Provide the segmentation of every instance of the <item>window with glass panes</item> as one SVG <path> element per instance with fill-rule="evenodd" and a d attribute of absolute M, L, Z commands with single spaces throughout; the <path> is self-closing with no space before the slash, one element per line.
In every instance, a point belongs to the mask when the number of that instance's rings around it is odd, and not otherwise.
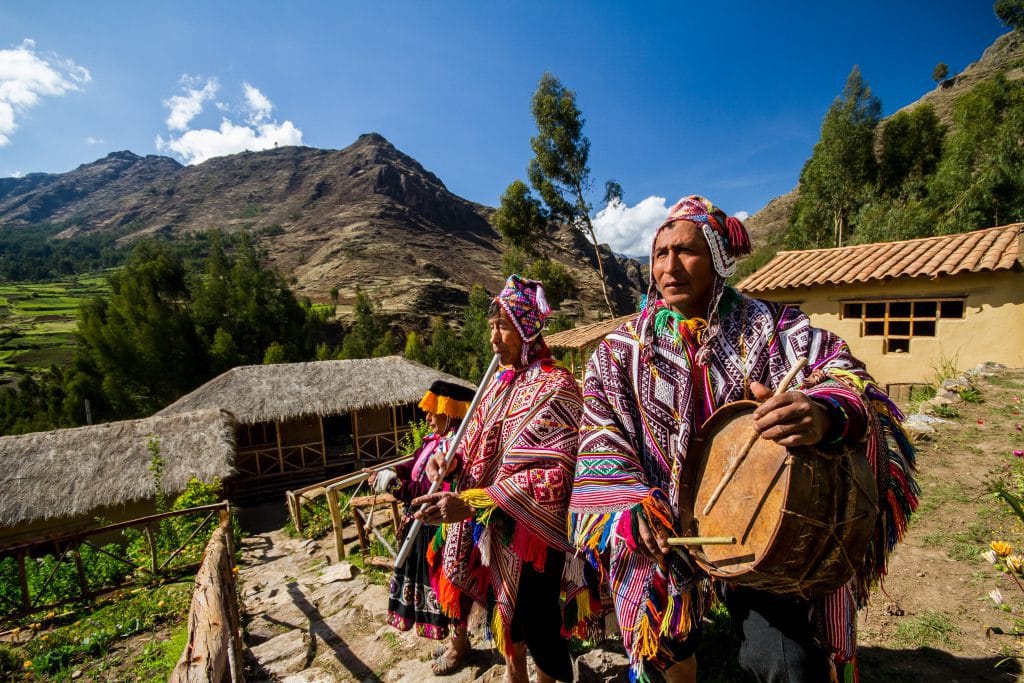
<path fill-rule="evenodd" d="M 860 337 L 882 337 L 883 349 L 885 353 L 906 353 L 910 351 L 910 340 L 915 337 L 936 337 L 937 321 L 941 319 L 963 319 L 965 307 L 963 298 L 945 298 L 941 299 L 856 301 L 842 302 L 842 319 L 860 320 Z"/>

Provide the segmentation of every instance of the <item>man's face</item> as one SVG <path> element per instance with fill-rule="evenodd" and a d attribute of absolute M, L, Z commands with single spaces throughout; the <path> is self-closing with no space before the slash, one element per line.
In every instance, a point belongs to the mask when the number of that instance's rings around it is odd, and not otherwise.
<path fill-rule="evenodd" d="M 698 225 L 689 221 L 674 221 L 657 235 L 653 252 L 652 275 L 665 303 L 672 309 L 689 317 L 706 317 L 714 280 L 714 269 L 710 249 Z"/>
<path fill-rule="evenodd" d="M 518 332 L 503 310 L 498 318 L 492 318 L 488 321 L 491 334 L 490 339 L 492 351 L 500 356 L 501 365 L 519 365 L 521 356 L 523 342 Z"/>

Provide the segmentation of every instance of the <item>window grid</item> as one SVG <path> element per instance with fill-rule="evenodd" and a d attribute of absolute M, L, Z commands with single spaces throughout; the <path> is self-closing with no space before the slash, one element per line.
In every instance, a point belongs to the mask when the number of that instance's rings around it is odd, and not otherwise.
<path fill-rule="evenodd" d="M 910 340 L 915 337 L 935 337 L 938 319 L 963 319 L 965 307 L 963 298 L 939 298 L 925 300 L 917 299 L 873 301 L 855 301 L 841 302 L 841 319 L 860 320 L 860 337 L 882 337 L 883 349 L 885 353 L 908 353 L 910 349 Z"/>

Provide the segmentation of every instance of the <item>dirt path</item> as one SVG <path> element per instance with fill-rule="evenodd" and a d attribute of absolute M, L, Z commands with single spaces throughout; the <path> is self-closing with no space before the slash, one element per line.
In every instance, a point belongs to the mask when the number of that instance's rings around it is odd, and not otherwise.
<path fill-rule="evenodd" d="M 922 489 L 922 506 L 905 539 L 892 558 L 884 590 L 876 590 L 869 607 L 860 614 L 861 674 L 864 683 L 934 681 L 946 683 L 1024 681 L 1020 663 L 1021 647 L 1016 637 L 985 634 L 992 626 L 1012 633 L 1015 618 L 1024 618 L 1024 591 L 979 556 L 991 540 L 1004 539 L 1024 548 L 1024 526 L 989 494 L 989 483 L 1000 476 L 1010 481 L 1024 463 L 1011 452 L 1024 448 L 1024 433 L 1016 431 L 1024 398 L 1024 370 L 1007 370 L 987 378 L 972 378 L 984 402 L 955 404 L 960 416 L 938 426 L 934 439 L 919 444 L 918 479 Z M 350 577 L 347 563 L 330 564 L 331 547 L 307 546 L 277 530 L 244 539 L 243 546 L 246 562 L 241 571 L 249 647 L 254 655 L 248 680 L 276 680 L 291 683 L 325 683 L 333 681 L 498 681 L 505 668 L 486 642 L 477 641 L 469 665 L 453 677 L 432 677 L 428 662 L 435 643 L 393 629 L 385 623 L 386 587 L 358 573 Z M 625 680 L 625 660 L 616 641 L 588 653 L 580 664 L 580 681 Z M 722 681 L 713 662 L 703 661 L 700 681 Z M 998 586 L 1013 613 L 998 609 L 987 594 Z"/>

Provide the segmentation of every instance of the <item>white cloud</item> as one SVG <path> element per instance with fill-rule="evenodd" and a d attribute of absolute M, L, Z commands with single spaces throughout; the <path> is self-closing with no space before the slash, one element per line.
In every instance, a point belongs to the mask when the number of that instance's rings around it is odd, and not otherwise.
<path fill-rule="evenodd" d="M 171 110 L 165 123 L 171 131 L 183 131 L 187 129 L 191 121 L 201 113 L 205 102 L 214 98 L 219 89 L 219 84 L 216 79 L 209 79 L 199 88 L 199 78 L 185 75 L 180 79 L 186 94 L 173 96 L 163 102 Z"/>
<path fill-rule="evenodd" d="M 735 217 L 741 221 L 745 222 L 750 216 L 749 212 L 743 211 L 739 211 L 734 214 Z"/>
<path fill-rule="evenodd" d="M 608 243 L 615 252 L 632 256 L 649 256 L 654 232 L 668 214 L 669 207 L 664 197 L 650 196 L 632 207 L 615 200 L 598 212 L 593 220 L 594 228 L 600 242 Z"/>
<path fill-rule="evenodd" d="M 99 145 L 104 143 L 104 140 L 102 138 L 98 138 L 91 136 L 85 138 L 86 144 L 91 145 Z"/>
<path fill-rule="evenodd" d="M 87 69 L 76 64 L 72 61 L 55 55 L 37 53 L 34 40 L 26 39 L 18 47 L 0 50 L 0 148 L 10 143 L 10 137 L 18 126 L 17 118 L 30 108 L 38 105 L 42 97 L 58 97 L 73 91 L 80 91 L 82 85 L 91 81 L 91 75 Z"/>
<path fill-rule="evenodd" d="M 200 88 L 198 78 L 183 76 L 181 81 L 186 94 L 170 98 L 163 103 L 172 110 L 166 124 L 172 133 L 167 140 L 157 134 L 155 141 L 158 150 L 172 153 L 188 164 L 197 164 L 214 157 L 246 151 L 256 151 L 281 146 L 302 144 L 302 132 L 289 120 L 279 123 L 272 118 L 273 104 L 260 90 L 248 83 L 243 83 L 244 102 L 239 107 L 244 113 L 243 121 L 232 121 L 230 113 L 236 110 L 230 104 L 218 101 L 214 102 L 215 108 L 225 114 L 218 128 L 189 128 L 189 124 L 201 113 L 206 103 L 215 97 L 220 87 L 215 79 L 210 79 Z"/>
<path fill-rule="evenodd" d="M 268 119 L 273 108 L 273 106 L 269 99 L 264 95 L 259 90 L 248 83 L 243 83 L 243 87 L 246 101 L 249 109 L 249 122 L 255 125 L 260 124 Z"/>

